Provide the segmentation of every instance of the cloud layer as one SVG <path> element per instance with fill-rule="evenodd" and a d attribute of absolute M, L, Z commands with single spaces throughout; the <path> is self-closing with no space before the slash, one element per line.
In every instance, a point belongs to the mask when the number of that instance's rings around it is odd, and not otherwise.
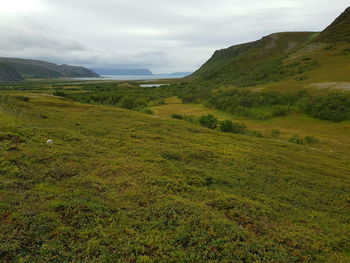
<path fill-rule="evenodd" d="M 67 63 L 95 67 L 109 67 L 120 66 L 140 68 L 148 68 L 155 72 L 193 71 L 209 58 L 215 50 L 243 42 L 252 41 L 274 32 L 289 31 L 320 31 L 337 17 L 348 5 L 348 0 L 290 0 L 286 1 L 276 0 L 253 0 L 249 1 L 235 0 L 179 0 L 175 1 L 153 0 L 59 0 L 0 0 L 0 31 L 1 35 L 0 56 L 44 59 L 58 63 Z"/>

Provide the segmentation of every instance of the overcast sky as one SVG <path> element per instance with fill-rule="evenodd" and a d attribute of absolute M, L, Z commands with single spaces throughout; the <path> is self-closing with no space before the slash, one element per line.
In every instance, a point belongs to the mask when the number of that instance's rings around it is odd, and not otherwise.
<path fill-rule="evenodd" d="M 195 70 L 209 58 L 215 50 L 244 42 L 252 41 L 274 32 L 289 31 L 319 31 L 332 22 L 349 5 L 349 0 L 182 0 L 25 0 L 0 0 L 0 56 L 42 59 L 54 62 L 91 67 L 122 67 L 147 68 L 157 73 Z"/>

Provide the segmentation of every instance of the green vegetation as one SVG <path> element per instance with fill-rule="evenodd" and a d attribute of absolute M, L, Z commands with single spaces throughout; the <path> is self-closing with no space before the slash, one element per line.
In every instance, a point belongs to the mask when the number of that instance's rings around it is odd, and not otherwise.
<path fill-rule="evenodd" d="M 348 81 L 348 53 L 346 52 L 350 47 L 350 10 L 349 8 L 321 33 L 307 32 L 289 32 L 272 34 L 254 42 L 237 45 L 222 50 L 216 51 L 210 59 L 198 70 L 187 79 L 208 83 L 212 86 L 233 85 L 241 87 L 258 85 L 289 80 L 296 82 L 307 83 L 311 81 Z"/>
<path fill-rule="evenodd" d="M 347 260 L 349 217 L 347 198 L 350 169 L 341 152 L 331 154 L 303 146 L 302 152 L 297 145 L 240 135 L 220 132 L 189 123 L 168 119 L 161 119 L 131 111 L 97 105 L 86 105 L 38 93 L 22 93 L 31 99 L 27 102 L 15 99 L 10 94 L 1 98 L 0 157 L 0 255 L 4 261 L 51 262 L 212 262 L 224 261 L 247 262 L 343 262 Z M 49 139 L 54 140 L 51 146 L 45 142 Z M 230 126 L 226 120 L 218 124 Z M 41 118 L 39 114 L 45 114 L 48 118 Z M 3 110 L 11 106 L 11 110 Z"/>
<path fill-rule="evenodd" d="M 197 79 L 172 81 L 170 86 L 143 88 L 136 82 L 92 82 L 53 80 L 0 84 L 0 260 L 6 262 L 233 262 L 241 263 L 270 262 L 292 263 L 301 262 L 341 263 L 350 261 L 350 195 L 350 98 L 347 90 L 349 78 L 345 73 L 348 59 L 346 42 L 336 43 L 334 29 L 345 35 L 347 12 L 329 28 L 322 33 L 288 33 L 274 34 L 259 41 L 241 45 L 217 52 L 209 62 L 194 75 Z M 338 90 L 329 87 L 344 81 Z M 254 87 L 237 88 L 249 85 Z"/>
<path fill-rule="evenodd" d="M 244 124 L 236 122 L 234 122 L 230 120 L 225 120 L 220 122 L 219 123 L 219 129 L 224 132 L 228 132 L 232 133 L 243 134 L 246 132 L 246 127 Z"/>
<path fill-rule="evenodd" d="M 306 136 L 305 138 L 301 138 L 301 137 L 297 135 L 293 135 L 289 140 L 289 142 L 297 144 L 306 144 L 304 143 L 310 144 L 314 144 L 319 142 L 319 139 L 316 138 L 312 136 Z"/>
<path fill-rule="evenodd" d="M 201 116 L 198 120 L 198 122 L 203 126 L 212 129 L 216 129 L 218 124 L 218 119 L 212 115 L 210 114 L 209 114 L 205 116 Z"/>
<path fill-rule="evenodd" d="M 321 33 L 317 40 L 323 42 L 327 42 L 332 43 L 342 41 L 340 42 L 347 41 L 345 42 L 350 42 L 350 30 L 349 32 L 350 24 L 350 7 L 348 7 L 334 22 Z"/>
<path fill-rule="evenodd" d="M 81 88 L 82 92 L 68 93 L 64 91 L 60 90 L 56 90 L 53 94 L 59 96 L 70 98 L 80 102 L 87 103 L 100 104 L 121 107 L 121 108 L 130 109 L 141 111 L 148 113 L 150 113 L 150 110 L 145 109 L 151 102 L 154 104 L 161 104 L 161 100 L 172 95 L 171 91 L 167 90 L 163 87 L 150 87 L 144 88 L 133 85 L 129 86 L 118 86 L 114 84 L 107 83 L 93 86 L 87 85 L 82 85 Z"/>
<path fill-rule="evenodd" d="M 231 89 L 227 90 L 213 89 L 202 89 L 199 93 L 200 85 L 191 84 L 174 86 L 173 90 L 177 90 L 177 95 L 186 102 L 193 102 L 202 103 L 214 108 L 227 112 L 234 115 L 256 119 L 265 120 L 273 117 L 284 116 L 293 111 L 301 111 L 310 115 L 315 118 L 337 122 L 345 120 L 350 120 L 350 94 L 341 92 L 333 92 L 329 94 L 320 96 L 314 96 L 305 90 L 302 90 L 295 93 L 265 92 L 260 92 L 243 89 Z"/>
<path fill-rule="evenodd" d="M 310 32 L 289 32 L 287 33 L 280 33 L 267 36 L 258 41 L 239 45 L 215 52 L 211 59 L 207 62 L 197 71 L 190 77 L 194 78 L 198 78 L 211 82 L 209 83 L 232 84 L 242 86 L 248 86 L 275 81 L 281 80 L 289 76 L 300 75 L 307 71 L 317 68 L 318 62 L 309 58 L 302 58 L 286 65 L 283 61 L 287 54 L 302 46 L 313 38 L 317 34 Z"/>
<path fill-rule="evenodd" d="M 307 101 L 303 100 L 301 101 L 302 109 L 307 113 L 316 118 L 333 121 L 341 121 L 346 119 L 350 121 L 350 98 L 346 94 L 340 93 L 333 93 L 326 96 L 319 97 L 310 99 Z"/>

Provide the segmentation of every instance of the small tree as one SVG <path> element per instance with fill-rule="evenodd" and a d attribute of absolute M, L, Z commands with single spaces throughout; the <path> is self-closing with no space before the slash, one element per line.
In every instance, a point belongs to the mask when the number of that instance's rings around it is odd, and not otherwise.
<path fill-rule="evenodd" d="M 221 121 L 219 124 L 219 129 L 223 132 L 232 132 L 233 130 L 234 123 L 230 120 L 223 120 L 225 121 Z"/>
<path fill-rule="evenodd" d="M 224 132 L 237 133 L 242 134 L 246 132 L 246 126 L 242 123 L 234 122 L 230 120 L 224 120 L 219 123 L 219 129 Z"/>
<path fill-rule="evenodd" d="M 211 129 L 213 129 L 217 128 L 218 120 L 216 117 L 211 114 L 207 114 L 209 115 L 201 116 L 198 120 L 201 125 L 207 127 Z"/>

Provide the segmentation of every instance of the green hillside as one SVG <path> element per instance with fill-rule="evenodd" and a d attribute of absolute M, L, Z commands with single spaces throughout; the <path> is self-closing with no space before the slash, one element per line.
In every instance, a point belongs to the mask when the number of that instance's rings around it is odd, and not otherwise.
<path fill-rule="evenodd" d="M 71 77 L 99 77 L 97 74 L 90 70 L 83 67 L 64 65 L 56 65 L 56 64 L 43 61 L 35 60 L 24 59 L 12 58 L 0 58 L 0 63 L 13 67 L 16 71 L 26 78 L 48 78 Z"/>
<path fill-rule="evenodd" d="M 311 32 L 287 32 L 285 33 L 278 33 L 267 36 L 258 41 L 231 47 L 227 49 L 216 51 L 210 60 L 204 64 L 201 68 L 192 75 L 192 77 L 198 77 L 204 80 L 215 81 L 222 83 L 227 83 L 241 86 L 246 86 L 273 81 L 277 81 L 294 74 L 299 71 L 308 68 L 312 68 L 316 67 L 315 61 L 309 61 L 296 66 L 292 65 L 283 65 L 282 61 L 285 56 L 305 44 L 318 34 Z"/>
<path fill-rule="evenodd" d="M 0 251 L 2 262 L 347 262 L 349 258 L 349 204 L 350 167 L 347 157 L 349 148 L 326 150 L 322 146 L 325 142 L 311 146 L 288 143 L 280 140 L 219 132 L 185 122 L 110 107 L 75 103 L 46 93 L 13 92 L 2 93 L 0 100 Z M 339 125 L 339 134 L 334 135 L 337 140 L 347 136 Z M 51 138 L 54 144 L 46 143 Z"/>
<path fill-rule="evenodd" d="M 273 34 L 254 42 L 235 46 L 216 52 L 211 59 L 189 78 L 157 81 L 161 86 L 142 87 L 150 81 L 83 81 L 62 79 L 26 81 L 15 83 L 0 83 L 0 262 L 51 263 L 125 263 L 199 263 L 206 262 L 261 263 L 350 263 L 350 58 L 348 35 L 349 8 L 323 32 L 289 32 Z M 80 74 L 84 69 L 44 62 L 4 59 L 27 77 L 56 77 Z"/>
<path fill-rule="evenodd" d="M 330 42 L 328 43 L 337 42 L 350 42 L 350 7 L 349 7 L 328 27 L 318 36 L 317 41 L 324 42 Z"/>
<path fill-rule="evenodd" d="M 245 44 L 235 46 L 215 52 L 213 56 L 197 71 L 188 78 L 205 81 L 214 84 L 229 84 L 239 86 L 250 86 L 289 79 L 300 81 L 310 78 L 317 81 L 319 76 L 322 81 L 348 81 L 350 76 L 349 63 L 349 56 L 350 44 L 349 40 L 350 24 L 350 9 L 348 9 L 340 16 L 328 27 L 322 33 L 300 32 L 276 33 L 263 38 L 257 41 Z M 330 68 L 331 72 L 327 72 Z M 339 71 L 335 72 L 337 68 Z"/>

